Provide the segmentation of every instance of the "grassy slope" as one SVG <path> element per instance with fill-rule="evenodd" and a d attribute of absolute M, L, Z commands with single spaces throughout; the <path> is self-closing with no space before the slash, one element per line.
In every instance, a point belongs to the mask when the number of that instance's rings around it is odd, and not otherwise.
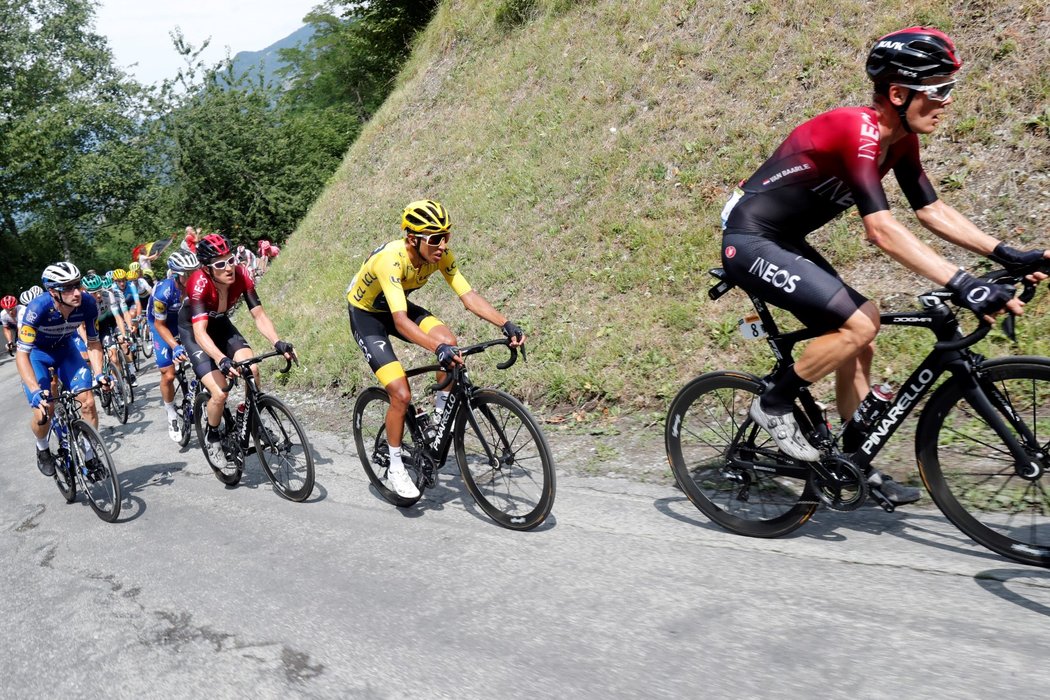
<path fill-rule="evenodd" d="M 932 22 L 954 34 L 966 60 L 963 86 L 940 133 L 926 141 L 925 164 L 945 199 L 995 233 L 1019 245 L 1046 239 L 1049 141 L 1046 124 L 1024 124 L 1050 104 L 1050 19 L 1043 3 L 1017 0 L 959 3 L 917 1 L 705 2 L 642 0 L 447 0 L 423 35 L 392 96 L 355 144 L 263 283 L 262 295 L 282 332 L 300 347 L 307 370 L 291 380 L 351 393 L 373 380 L 349 333 L 342 292 L 369 250 L 397 236 L 400 209 L 411 199 L 428 196 L 444 202 L 454 218 L 454 248 L 473 286 L 530 332 L 531 362 L 515 367 L 507 381 L 537 401 L 578 404 L 594 399 L 625 408 L 658 408 L 692 374 L 724 366 L 769 367 L 766 348 L 738 340 L 736 322 L 748 305 L 740 293 L 710 303 L 706 270 L 719 263 L 718 215 L 730 186 L 756 168 L 796 123 L 835 105 L 868 103 L 870 89 L 861 70 L 866 49 L 879 34 L 913 23 Z M 815 238 L 848 280 L 887 306 L 908 305 L 925 284 L 864 243 L 855 213 L 832 223 Z M 436 280 L 412 297 L 447 321 L 467 343 L 493 336 L 494 331 L 467 314 L 442 281 Z M 877 364 L 903 375 L 906 355 L 926 340 L 915 332 L 884 333 Z M 1047 353 L 1045 296 L 1039 296 L 1025 322 L 1024 351 Z M 950 252 L 959 263 L 972 264 L 969 254 Z M 399 349 L 408 364 L 423 356 Z M 889 177 L 890 199 L 903 200 Z"/>

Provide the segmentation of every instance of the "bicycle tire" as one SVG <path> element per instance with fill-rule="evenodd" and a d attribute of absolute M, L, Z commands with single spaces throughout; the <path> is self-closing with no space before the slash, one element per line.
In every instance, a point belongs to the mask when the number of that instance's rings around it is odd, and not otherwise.
<path fill-rule="evenodd" d="M 134 391 L 134 387 L 131 382 L 131 372 L 127 360 L 123 355 L 122 351 L 118 349 L 118 355 L 121 368 L 121 372 L 124 378 L 125 388 L 126 386 L 128 404 L 133 403 L 135 398 Z"/>
<path fill-rule="evenodd" d="M 753 375 L 730 371 L 716 371 L 699 376 L 681 389 L 672 402 L 665 425 L 665 441 L 667 456 L 678 485 L 696 507 L 715 523 L 732 532 L 750 537 L 773 538 L 788 534 L 804 524 L 818 508 L 818 501 L 810 479 L 796 479 L 732 465 L 730 457 L 737 454 L 746 463 L 754 449 L 777 450 L 772 439 L 749 418 L 751 401 L 763 391 L 762 381 Z"/>
<path fill-rule="evenodd" d="M 231 467 L 229 462 L 220 466 L 213 463 L 207 449 L 207 444 L 205 430 L 207 410 L 206 405 L 211 396 L 206 389 L 201 388 L 195 400 L 193 410 L 195 431 L 197 436 L 198 443 L 210 467 L 218 480 L 226 485 L 232 486 L 238 484 L 243 474 L 243 458 L 239 463 L 235 461 Z M 223 411 L 223 439 L 234 431 L 234 419 L 228 407 L 224 406 Z"/>
<path fill-rule="evenodd" d="M 402 461 L 420 491 L 420 496 L 413 498 L 402 497 L 386 484 L 389 465 L 388 443 L 386 437 L 385 418 L 389 403 L 389 397 L 386 391 L 378 387 L 370 387 L 361 393 L 356 401 L 352 418 L 354 439 L 363 468 L 371 483 L 381 497 L 398 507 L 410 507 L 419 501 L 422 496 L 422 472 L 416 465 L 417 448 L 411 437 L 411 431 L 406 429 L 402 439 Z"/>
<path fill-rule="evenodd" d="M 144 323 L 140 335 L 142 338 L 141 342 L 142 352 L 145 358 L 149 358 L 153 356 L 155 349 L 153 343 L 152 334 L 148 323 Z"/>
<path fill-rule="evenodd" d="M 1039 475 L 1032 479 L 1021 477 L 1015 471 L 1014 460 L 999 437 L 965 400 L 960 383 L 952 378 L 936 390 L 921 414 L 916 431 L 916 451 L 920 475 L 934 502 L 949 521 L 974 541 L 1005 557 L 1026 564 L 1050 568 L 1050 480 L 1045 471 L 1050 465 L 1047 453 L 1050 448 L 1050 358 L 1008 357 L 989 361 L 977 370 L 980 377 L 995 386 L 1009 402 L 1015 416 L 1024 422 L 1037 438 L 1037 449 L 1030 459 L 1041 466 Z"/>
<path fill-rule="evenodd" d="M 57 455 L 55 459 L 56 467 L 54 478 L 57 487 L 67 503 L 72 503 L 76 498 L 76 478 L 71 457 L 61 458 L 62 454 L 62 450 L 56 450 L 52 452 Z M 66 453 L 68 456 L 68 445 L 66 445 Z"/>
<path fill-rule="evenodd" d="M 302 502 L 310 496 L 315 482 L 315 472 L 311 446 L 304 430 L 289 408 L 279 399 L 270 395 L 260 395 L 256 402 L 259 421 L 253 432 L 256 451 L 264 471 L 279 495 L 294 502 Z M 299 443 L 292 442 L 293 433 Z"/>
<path fill-rule="evenodd" d="M 131 393 L 131 388 L 122 372 L 118 372 L 114 374 L 110 391 L 111 395 L 109 403 L 113 414 L 121 424 L 126 424 L 130 413 Z"/>
<path fill-rule="evenodd" d="M 507 393 L 493 389 L 478 389 L 457 415 L 453 436 L 457 462 L 467 491 L 482 510 L 499 525 L 512 530 L 529 530 L 541 524 L 550 513 L 555 499 L 556 481 L 553 458 L 540 425 L 522 403 Z M 468 418 L 468 411 L 473 415 L 475 425 Z"/>
<path fill-rule="evenodd" d="M 112 523 L 119 517 L 122 499 L 119 478 L 108 449 L 96 429 L 84 420 L 78 420 L 71 425 L 71 434 L 75 468 L 78 479 L 92 509 L 100 519 Z M 85 436 L 98 462 L 94 469 L 89 469 L 85 460 L 83 448 L 79 440 L 79 436 Z"/>
<path fill-rule="evenodd" d="M 176 408 L 176 412 L 179 416 L 181 431 L 180 437 L 178 444 L 182 447 L 186 447 L 189 443 L 192 429 L 191 425 L 194 414 L 192 406 L 188 400 L 184 395 L 182 400 Z"/>

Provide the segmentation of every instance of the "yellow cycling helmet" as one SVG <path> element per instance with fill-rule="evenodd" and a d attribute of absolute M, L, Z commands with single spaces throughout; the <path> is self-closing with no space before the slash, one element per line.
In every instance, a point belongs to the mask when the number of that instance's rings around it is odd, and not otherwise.
<path fill-rule="evenodd" d="M 403 231 L 415 233 L 428 234 L 445 232 L 450 229 L 451 221 L 446 209 L 438 202 L 431 200 L 419 200 L 410 203 L 403 211 L 401 227 Z"/>
<path fill-rule="evenodd" d="M 139 271 L 135 269 L 129 269 L 127 273 L 126 272 L 126 277 L 128 281 L 134 281 L 140 277 Z"/>
<path fill-rule="evenodd" d="M 127 277 L 127 273 L 123 268 L 118 268 L 113 271 L 112 278 L 116 281 L 125 280 Z"/>
<path fill-rule="evenodd" d="M 136 272 L 140 270 L 140 263 L 136 262 L 131 262 L 128 267 L 128 271 L 131 272 Z"/>

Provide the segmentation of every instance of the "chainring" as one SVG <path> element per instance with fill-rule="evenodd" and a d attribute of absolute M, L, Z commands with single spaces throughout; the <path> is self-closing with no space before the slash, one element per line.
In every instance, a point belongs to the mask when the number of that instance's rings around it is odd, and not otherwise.
<path fill-rule="evenodd" d="M 836 454 L 823 457 L 821 464 L 824 470 L 831 478 L 826 478 L 813 469 L 810 473 L 810 480 L 816 494 L 822 503 L 832 510 L 844 512 L 855 510 L 863 504 L 868 495 L 868 484 L 865 476 L 860 468 L 842 455 Z"/>

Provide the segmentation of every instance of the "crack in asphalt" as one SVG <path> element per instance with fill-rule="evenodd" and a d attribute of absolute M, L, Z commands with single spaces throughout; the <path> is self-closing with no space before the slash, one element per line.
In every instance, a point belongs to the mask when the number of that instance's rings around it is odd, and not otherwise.
<path fill-rule="evenodd" d="M 46 504 L 36 504 L 35 508 L 36 508 L 35 512 L 28 516 L 19 524 L 13 528 L 15 532 L 21 533 L 34 529 L 39 526 L 39 522 L 36 521 L 46 512 Z"/>

